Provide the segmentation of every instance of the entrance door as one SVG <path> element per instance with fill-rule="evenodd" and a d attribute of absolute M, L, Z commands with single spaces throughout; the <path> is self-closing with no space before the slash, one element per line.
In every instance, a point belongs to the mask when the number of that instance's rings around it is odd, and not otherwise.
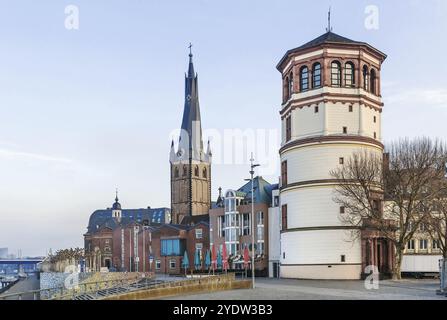
<path fill-rule="evenodd" d="M 110 259 L 105 259 L 105 267 L 109 269 L 111 268 L 111 263 Z"/>

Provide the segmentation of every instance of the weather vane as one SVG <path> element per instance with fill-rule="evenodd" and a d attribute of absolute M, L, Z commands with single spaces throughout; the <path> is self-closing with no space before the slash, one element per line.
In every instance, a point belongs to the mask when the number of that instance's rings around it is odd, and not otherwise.
<path fill-rule="evenodd" d="M 333 30 L 331 26 L 331 7 L 329 7 L 328 16 L 328 27 L 326 29 L 327 32 L 331 32 Z"/>

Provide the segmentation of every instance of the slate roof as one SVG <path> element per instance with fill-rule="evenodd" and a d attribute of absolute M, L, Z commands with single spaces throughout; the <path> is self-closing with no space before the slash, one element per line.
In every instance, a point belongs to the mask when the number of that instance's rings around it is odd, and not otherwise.
<path fill-rule="evenodd" d="M 299 51 L 315 47 L 324 44 L 333 44 L 362 45 L 366 46 L 375 51 L 381 55 L 386 58 L 385 54 L 371 46 L 367 43 L 353 40 L 339 35 L 330 31 L 300 46 L 293 49 L 287 51 L 286 53 L 280 61 L 277 66 L 278 71 L 281 65 L 287 58 L 290 54 Z"/>
<path fill-rule="evenodd" d="M 207 214 L 205 215 L 190 216 L 186 216 L 182 219 L 181 223 L 182 225 L 186 225 L 197 224 L 201 222 L 209 222 L 209 215 Z"/>
<path fill-rule="evenodd" d="M 272 196 L 270 186 L 272 185 L 260 176 L 254 178 L 253 182 L 254 192 L 254 203 L 263 203 L 270 204 L 272 200 Z M 251 203 L 251 181 L 248 182 L 236 191 L 246 193 L 245 199 Z"/>
<path fill-rule="evenodd" d="M 143 223 L 145 220 L 149 222 L 149 224 L 162 224 L 166 223 L 165 218 L 167 212 L 171 212 L 169 208 L 157 208 L 135 209 L 123 209 L 121 221 L 119 223 L 112 215 L 112 210 L 113 209 L 109 208 L 104 210 L 97 210 L 90 215 L 89 223 L 87 229 L 87 233 L 93 233 L 104 227 L 113 230 L 119 226 L 123 226 L 134 223 Z"/>

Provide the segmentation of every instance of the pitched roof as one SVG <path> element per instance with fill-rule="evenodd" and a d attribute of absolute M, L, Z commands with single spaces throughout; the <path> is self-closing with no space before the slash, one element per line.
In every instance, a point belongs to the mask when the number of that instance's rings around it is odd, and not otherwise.
<path fill-rule="evenodd" d="M 260 176 L 253 178 L 254 198 L 254 203 L 264 203 L 271 204 L 271 184 L 264 179 Z M 251 181 L 247 182 L 247 183 L 237 190 L 239 192 L 245 193 L 245 199 L 251 202 Z"/>
<path fill-rule="evenodd" d="M 150 224 L 161 224 L 166 223 L 165 219 L 166 215 L 170 210 L 169 208 L 162 208 L 130 209 L 124 209 L 121 214 L 122 216 L 119 223 L 112 215 L 112 210 L 113 209 L 109 208 L 104 210 L 97 210 L 91 214 L 88 225 L 87 229 L 87 233 L 92 233 L 97 232 L 100 228 L 105 227 L 109 228 L 113 230 L 120 226 L 125 226 L 134 223 L 142 223 L 146 220 Z"/>
<path fill-rule="evenodd" d="M 207 214 L 205 215 L 187 216 L 184 217 L 181 222 L 182 225 L 194 225 L 203 222 L 209 222 L 209 215 Z"/>
<path fill-rule="evenodd" d="M 366 46 L 383 56 L 383 58 L 387 58 L 385 54 L 371 46 L 367 43 L 353 40 L 339 35 L 330 31 L 300 46 L 293 49 L 287 51 L 286 53 L 277 65 L 277 69 L 279 69 L 280 65 L 285 61 L 289 54 L 299 51 L 311 48 L 325 44 L 336 44 L 357 45 L 361 45 Z"/>

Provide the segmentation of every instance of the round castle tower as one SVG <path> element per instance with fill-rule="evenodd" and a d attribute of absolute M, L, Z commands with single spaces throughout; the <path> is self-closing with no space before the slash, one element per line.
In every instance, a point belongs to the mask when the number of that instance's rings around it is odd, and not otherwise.
<path fill-rule="evenodd" d="M 282 125 L 282 141 L 280 150 L 281 164 L 281 187 L 280 191 L 282 220 L 281 243 L 281 277 L 290 278 L 319 279 L 360 279 L 362 272 L 362 244 L 360 239 L 353 240 L 349 226 L 343 225 L 339 215 L 345 214 L 344 209 L 333 201 L 336 184 L 329 172 L 341 165 L 354 153 L 365 149 L 371 152 L 383 153 L 383 146 L 381 142 L 381 114 L 383 105 L 381 97 L 380 79 L 381 65 L 386 58 L 385 54 L 365 43 L 349 40 L 330 31 L 300 47 L 288 51 L 278 64 L 277 69 L 281 72 L 283 81 L 283 101 L 280 114 Z"/>

